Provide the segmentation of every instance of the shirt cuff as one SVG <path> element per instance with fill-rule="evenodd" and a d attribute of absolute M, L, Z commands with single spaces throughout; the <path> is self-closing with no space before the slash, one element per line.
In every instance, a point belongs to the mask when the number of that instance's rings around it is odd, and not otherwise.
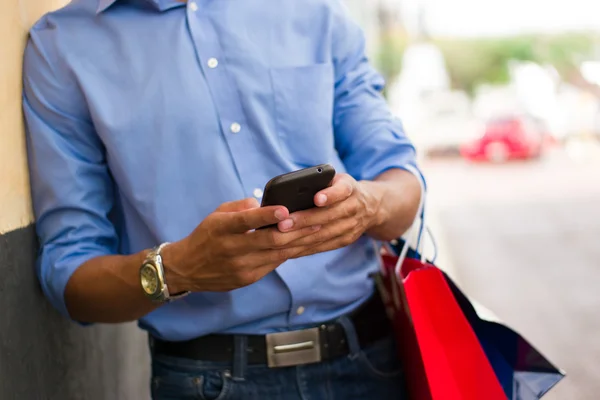
<path fill-rule="evenodd" d="M 90 325 L 87 323 L 83 323 L 72 318 L 68 311 L 65 300 L 65 290 L 68 282 L 76 269 L 92 258 L 99 256 L 106 255 L 106 252 L 98 251 L 83 251 L 83 249 L 74 249 L 66 247 L 62 248 L 60 247 L 46 246 L 38 259 L 38 271 L 40 284 L 44 293 L 54 307 L 64 316 L 75 322 L 85 325 Z"/>

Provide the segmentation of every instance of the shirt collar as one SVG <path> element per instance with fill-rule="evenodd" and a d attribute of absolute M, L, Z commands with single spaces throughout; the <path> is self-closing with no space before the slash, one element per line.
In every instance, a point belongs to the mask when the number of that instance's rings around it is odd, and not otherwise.
<path fill-rule="evenodd" d="M 165 10 L 186 5 L 186 0 L 140 0 L 144 3 L 147 3 L 154 8 L 160 11 L 165 11 Z M 98 5 L 96 12 L 98 14 L 102 13 L 112 5 L 119 0 L 99 0 Z"/>
<path fill-rule="evenodd" d="M 98 14 L 104 11 L 112 5 L 116 0 L 99 0 L 98 6 L 96 12 Z"/>

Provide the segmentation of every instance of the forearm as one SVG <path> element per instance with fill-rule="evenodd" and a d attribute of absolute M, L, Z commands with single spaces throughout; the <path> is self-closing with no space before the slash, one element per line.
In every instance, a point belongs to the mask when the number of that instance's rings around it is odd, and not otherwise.
<path fill-rule="evenodd" d="M 400 169 L 390 169 L 379 176 L 373 181 L 363 181 L 360 183 L 366 185 L 368 190 L 373 193 L 376 212 L 374 218 L 374 224 L 367 230 L 367 234 L 372 237 L 379 240 L 387 241 L 395 239 L 401 236 L 413 223 L 419 207 L 421 195 L 421 186 L 418 179 L 413 173 Z"/>
<path fill-rule="evenodd" d="M 144 294 L 141 287 L 139 275 L 139 270 L 145 258 L 147 250 L 133 255 L 124 256 L 116 255 L 96 257 L 83 264 L 73 273 L 65 289 L 65 299 L 67 308 L 71 317 L 79 322 L 117 323 L 136 320 L 157 308 L 158 304 L 152 302 Z"/>

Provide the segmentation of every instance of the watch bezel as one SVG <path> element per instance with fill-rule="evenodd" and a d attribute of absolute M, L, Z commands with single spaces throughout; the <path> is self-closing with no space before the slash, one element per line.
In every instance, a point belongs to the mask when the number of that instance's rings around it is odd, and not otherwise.
<path fill-rule="evenodd" d="M 159 297 L 162 291 L 162 286 L 160 274 L 158 266 L 153 262 L 149 260 L 144 262 L 140 270 L 140 280 L 144 294 L 149 297 L 154 298 Z M 154 275 L 156 279 L 156 288 L 154 292 L 150 293 L 146 290 L 144 283 L 146 279 L 143 273 L 147 270 L 151 270 Z"/>
<path fill-rule="evenodd" d="M 146 259 L 140 268 L 140 283 L 142 286 L 142 290 L 146 296 L 152 300 L 152 301 L 161 303 L 166 302 L 184 297 L 191 292 L 185 292 L 173 294 L 170 293 L 166 282 L 163 261 L 161 254 L 161 250 L 170 243 L 166 242 L 156 247 L 147 254 Z M 158 280 L 157 292 L 150 294 L 143 288 L 143 279 L 142 274 L 146 266 L 150 266 Z"/>

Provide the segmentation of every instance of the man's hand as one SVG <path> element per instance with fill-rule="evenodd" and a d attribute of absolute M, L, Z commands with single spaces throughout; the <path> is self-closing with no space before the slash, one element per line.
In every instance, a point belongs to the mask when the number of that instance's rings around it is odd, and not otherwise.
<path fill-rule="evenodd" d="M 337 174 L 331 186 L 315 194 L 315 208 L 290 214 L 284 206 L 260 207 L 256 200 L 248 199 L 224 204 L 206 218 L 188 237 L 165 248 L 163 252 L 167 282 L 172 293 L 184 291 L 228 291 L 249 285 L 259 280 L 287 260 L 336 249 L 349 245 L 366 233 L 380 240 L 389 240 L 400 236 L 412 223 L 419 204 L 420 186 L 416 177 L 405 170 L 389 170 L 373 181 L 357 181 L 347 174 Z M 276 224 L 277 228 L 257 229 Z"/>
<path fill-rule="evenodd" d="M 281 206 L 260 207 L 254 198 L 222 204 L 216 211 L 211 214 L 185 239 L 167 246 L 163 252 L 165 263 L 167 282 L 172 293 L 187 291 L 229 291 L 252 284 L 272 271 L 288 259 L 296 257 L 306 249 L 301 244 L 289 245 L 314 234 L 321 228 L 316 224 L 282 234 L 277 228 L 257 229 L 261 227 L 276 224 L 289 218 L 288 210 Z"/>
<path fill-rule="evenodd" d="M 281 232 L 291 232 L 300 231 L 312 226 L 322 227 L 317 233 L 294 240 L 290 245 L 307 248 L 294 257 L 299 257 L 332 250 L 346 246 L 354 242 L 365 233 L 376 239 L 385 241 L 394 239 L 402 235 L 413 223 L 419 204 L 421 193 L 421 188 L 417 177 L 408 171 L 400 169 L 390 169 L 379 176 L 373 181 L 358 181 L 346 174 L 338 174 L 334 179 L 332 186 L 316 194 L 315 199 L 316 208 L 294 213 L 287 219 L 278 223 L 278 227 Z"/>
<path fill-rule="evenodd" d="M 314 200 L 317 207 L 309 210 L 296 212 L 286 219 L 278 223 L 279 230 L 286 233 L 299 232 L 314 226 L 322 227 L 318 232 L 297 239 L 290 244 L 296 247 L 307 247 L 294 257 L 299 257 L 332 250 L 346 246 L 354 242 L 362 235 L 372 227 L 380 223 L 381 214 L 380 209 L 382 190 L 372 182 L 363 181 L 358 182 L 348 174 L 339 174 L 334 178 L 332 186 L 317 193 Z"/>

